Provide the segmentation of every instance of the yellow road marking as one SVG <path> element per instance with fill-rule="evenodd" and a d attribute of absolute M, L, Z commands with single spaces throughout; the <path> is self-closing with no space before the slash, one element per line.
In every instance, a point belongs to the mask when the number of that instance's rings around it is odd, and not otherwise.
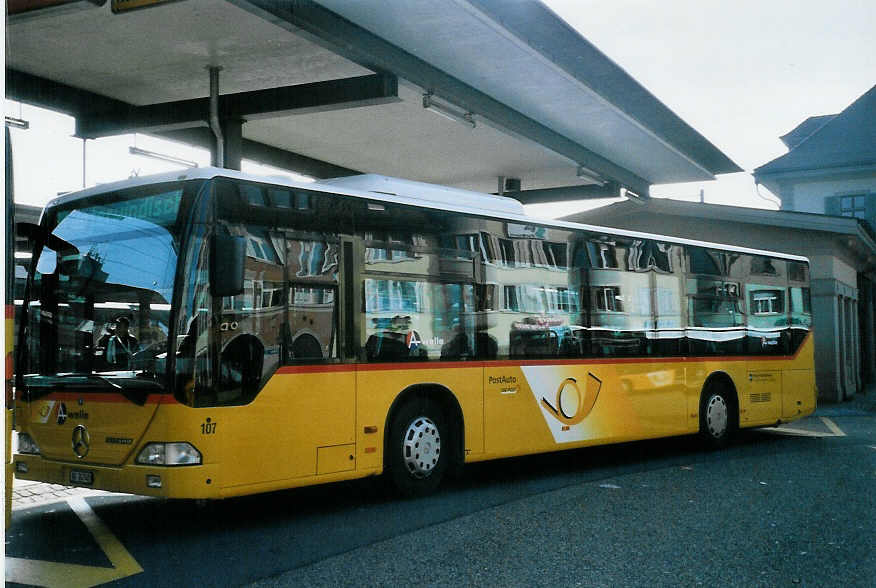
<path fill-rule="evenodd" d="M 87 528 L 106 555 L 113 567 L 103 567 L 6 557 L 5 562 L 6 569 L 5 576 L 6 581 L 32 585 L 49 586 L 89 587 L 123 578 L 143 572 L 142 568 L 94 512 L 82 497 L 74 497 L 67 500 L 71 508 Z"/>

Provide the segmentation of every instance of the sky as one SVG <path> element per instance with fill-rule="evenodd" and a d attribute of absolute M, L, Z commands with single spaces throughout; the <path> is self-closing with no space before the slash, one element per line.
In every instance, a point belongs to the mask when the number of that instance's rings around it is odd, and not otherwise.
<path fill-rule="evenodd" d="M 777 208 L 757 195 L 751 171 L 788 151 L 779 138 L 810 116 L 839 113 L 876 83 L 876 3 L 872 0 L 674 0 L 543 0 L 550 8 L 748 173 L 722 175 L 718 181 L 652 187 L 651 195 L 696 201 L 703 188 L 706 202 L 766 208 Z M 769 191 L 761 186 L 760 193 L 771 200 Z"/>
<path fill-rule="evenodd" d="M 756 190 L 749 172 L 788 151 L 778 138 L 810 116 L 840 112 L 876 83 L 876 3 L 872 0 L 758 0 L 663 0 L 542 0 L 549 7 L 683 119 L 748 172 L 723 176 L 714 182 L 653 186 L 651 196 L 696 200 L 703 189 L 706 202 L 776 209 L 775 198 L 765 189 Z M 69 116 L 42 113 L 29 106 L 6 100 L 6 115 L 30 120 L 30 130 L 11 129 L 16 156 L 16 201 L 42 205 L 59 193 L 83 188 L 82 141 L 72 137 L 74 122 Z M 86 142 L 85 186 L 180 168 L 127 153 L 131 145 L 208 165 L 208 152 L 145 136 L 126 135 Z M 527 208 L 531 214 L 548 217 L 572 213 L 568 203 Z M 245 161 L 243 171 L 272 174 L 278 171 Z"/>

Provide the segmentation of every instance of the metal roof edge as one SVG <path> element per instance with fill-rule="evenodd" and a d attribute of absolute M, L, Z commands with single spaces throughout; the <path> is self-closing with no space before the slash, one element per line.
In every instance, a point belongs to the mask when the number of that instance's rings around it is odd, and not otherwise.
<path fill-rule="evenodd" d="M 472 6 L 499 24 L 534 51 L 540 54 L 558 68 L 597 94 L 636 124 L 695 165 L 712 175 L 745 171 L 716 146 L 682 119 L 628 73 L 549 8 L 537 0 L 519 0 L 515 2 L 504 0 L 465 0 Z"/>
<path fill-rule="evenodd" d="M 621 202 L 569 216 L 572 217 L 586 216 L 590 212 L 602 211 L 609 216 L 608 221 L 613 217 L 619 217 L 633 211 L 648 210 L 653 213 L 680 216 L 691 218 L 707 218 L 711 220 L 722 220 L 804 231 L 813 231 L 856 237 L 876 255 L 876 240 L 859 219 L 848 217 L 805 212 L 782 210 L 773 210 L 679 201 L 668 199 L 650 199 L 645 206 Z M 706 215 L 701 214 L 705 209 Z"/>
<path fill-rule="evenodd" d="M 873 160 L 863 160 L 859 162 L 846 162 L 840 165 L 814 168 L 810 166 L 797 166 L 764 170 L 773 163 L 778 161 L 790 154 L 790 152 L 758 168 L 753 171 L 754 178 L 775 179 L 781 179 L 787 177 L 803 178 L 816 177 L 841 173 L 862 173 L 876 171 L 876 153 Z"/>

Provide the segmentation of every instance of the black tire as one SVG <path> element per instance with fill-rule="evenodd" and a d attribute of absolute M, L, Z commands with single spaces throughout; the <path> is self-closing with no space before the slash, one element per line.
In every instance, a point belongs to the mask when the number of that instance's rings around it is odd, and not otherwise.
<path fill-rule="evenodd" d="M 423 496 L 432 493 L 438 487 L 452 460 L 452 442 L 449 424 L 443 411 L 437 403 L 425 397 L 417 397 L 407 401 L 396 410 L 390 425 L 385 460 L 388 470 L 388 479 L 396 490 L 404 496 Z"/>
<path fill-rule="evenodd" d="M 705 387 L 701 395 L 700 410 L 700 436 L 708 447 L 716 449 L 725 447 L 735 433 L 738 426 L 738 414 L 735 396 L 730 385 L 723 381 L 712 381 Z"/>

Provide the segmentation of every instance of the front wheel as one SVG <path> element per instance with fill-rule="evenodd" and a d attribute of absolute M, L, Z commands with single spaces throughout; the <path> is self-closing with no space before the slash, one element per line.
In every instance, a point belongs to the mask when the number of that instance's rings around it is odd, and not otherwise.
<path fill-rule="evenodd" d="M 713 382 L 703 391 L 700 408 L 700 435 L 707 445 L 713 448 L 720 448 L 727 445 L 737 426 L 737 419 L 734 398 L 728 385 L 723 382 Z"/>
<path fill-rule="evenodd" d="M 452 454 L 449 434 L 449 426 L 442 410 L 434 401 L 424 398 L 415 398 L 402 405 L 393 418 L 390 426 L 386 460 L 392 485 L 402 494 L 408 496 L 421 496 L 433 492 L 440 483 L 447 468 Z"/>

